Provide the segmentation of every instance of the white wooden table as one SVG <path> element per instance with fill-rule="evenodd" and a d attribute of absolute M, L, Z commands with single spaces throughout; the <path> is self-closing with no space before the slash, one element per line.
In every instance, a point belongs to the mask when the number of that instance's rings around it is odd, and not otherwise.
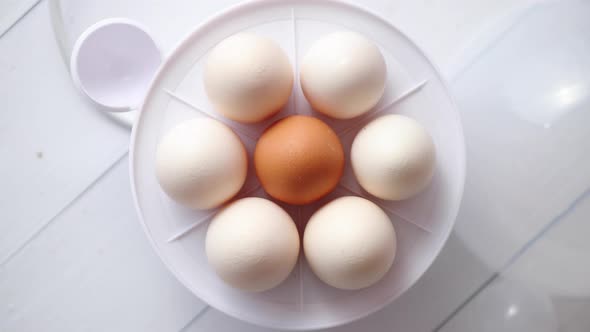
<path fill-rule="evenodd" d="M 182 287 L 159 261 L 145 237 L 135 214 L 129 186 L 127 157 L 130 131 L 98 112 L 74 88 L 56 42 L 50 21 L 47 0 L 43 0 L 24 16 L 7 13 L 16 6 L 14 1 L 0 2 L 0 27 L 10 28 L 0 39 L 0 332 L 59 331 L 269 331 L 233 319 L 209 307 Z M 331 331 L 395 331 L 406 332 L 446 331 L 504 331 L 502 323 L 516 316 L 523 331 L 550 331 L 554 327 L 564 331 L 590 331 L 590 295 L 549 296 L 542 292 L 525 290 L 510 277 L 526 269 L 547 270 L 547 248 L 564 241 L 584 242 L 589 230 L 590 200 L 586 198 L 590 176 L 588 171 L 566 183 L 543 182 L 561 192 L 556 199 L 544 195 L 518 196 L 519 204 L 484 204 L 476 183 L 485 165 L 484 154 L 468 150 L 471 154 L 465 201 L 457 223 L 457 229 L 435 263 L 418 283 L 398 300 L 374 315 Z M 361 3 L 389 19 L 415 39 L 449 77 L 457 56 L 481 30 L 522 3 L 510 0 L 478 0 L 402 1 L 368 0 Z M 519 235 L 515 240 L 492 232 L 482 234 L 482 223 L 504 222 L 506 218 L 517 224 Z M 198 16 L 205 17 L 235 1 L 204 3 Z M 466 112 L 466 137 L 476 141 L 475 119 Z M 461 238 L 467 233 L 482 241 L 475 250 Z M 162 42 L 166 52 L 177 40 L 166 40 Z M 574 160 L 586 164 L 590 158 L 586 156 Z M 470 105 L 470 100 L 459 100 L 459 105 Z M 580 140 L 589 138 L 586 133 L 576 136 Z M 581 243 L 579 250 L 589 249 Z M 459 81 L 454 88 L 462 88 Z"/>

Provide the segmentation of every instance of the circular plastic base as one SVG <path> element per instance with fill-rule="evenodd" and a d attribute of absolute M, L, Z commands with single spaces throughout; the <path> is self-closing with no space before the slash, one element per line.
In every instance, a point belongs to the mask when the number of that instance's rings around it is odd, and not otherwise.
<path fill-rule="evenodd" d="M 130 170 L 136 206 L 145 229 L 155 249 L 169 268 L 188 289 L 214 307 L 232 316 L 257 324 L 283 329 L 317 329 L 343 324 L 362 317 L 381 308 L 398 297 L 417 281 L 431 264 L 443 246 L 453 226 L 462 196 L 465 167 L 462 127 L 457 112 L 437 71 L 416 45 L 388 22 L 358 7 L 335 1 L 287 0 L 283 1 L 255 1 L 234 7 L 211 19 L 189 34 L 177 47 L 159 71 L 148 93 L 133 133 Z M 239 134 L 251 156 L 257 139 L 265 128 L 274 121 L 291 114 L 304 114 L 316 116 L 330 125 L 341 138 L 347 158 L 345 174 L 336 190 L 320 201 L 300 208 L 279 203 L 297 221 L 300 233 L 309 218 L 318 207 L 339 196 L 356 195 L 368 198 L 383 208 L 392 219 L 398 238 L 397 257 L 391 269 L 380 282 L 368 288 L 356 291 L 339 290 L 326 285 L 316 278 L 307 265 L 303 255 L 289 278 L 277 288 L 261 293 L 247 293 L 228 287 L 207 264 L 204 241 L 208 223 L 216 210 L 200 211 L 186 209 L 172 201 L 162 192 L 156 178 L 154 164 L 156 147 L 163 134 L 179 122 L 199 116 L 213 117 L 229 125 Z M 204 60 L 209 50 L 224 38 L 241 31 L 247 31 L 273 38 L 289 55 L 297 77 L 299 61 L 313 42 L 322 35 L 339 30 L 352 30 L 363 34 L 377 44 L 386 59 L 388 74 L 385 96 L 369 114 L 350 120 L 334 120 L 314 112 L 304 97 L 297 79 L 288 106 L 273 118 L 258 124 L 246 125 L 227 120 L 214 112 L 206 96 L 202 79 Z M 387 113 L 403 114 L 412 117 L 424 125 L 432 136 L 437 150 L 437 164 L 433 181 L 427 189 L 413 199 L 397 202 L 381 201 L 365 193 L 358 185 L 351 171 L 349 158 L 350 146 L 358 130 L 372 119 Z M 245 186 L 236 198 L 255 196 L 269 198 L 260 187 L 251 164 Z"/>

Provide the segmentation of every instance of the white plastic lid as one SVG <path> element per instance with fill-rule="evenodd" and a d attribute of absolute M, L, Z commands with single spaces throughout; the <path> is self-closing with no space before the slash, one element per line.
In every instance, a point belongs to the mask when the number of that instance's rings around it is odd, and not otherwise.
<path fill-rule="evenodd" d="M 127 112 L 139 107 L 162 60 L 162 56 L 156 44 L 146 29 L 139 24 L 130 20 L 122 18 L 112 18 L 97 22 L 82 33 L 76 42 L 73 49 L 70 64 L 72 77 L 77 86 L 94 102 L 109 112 Z"/>

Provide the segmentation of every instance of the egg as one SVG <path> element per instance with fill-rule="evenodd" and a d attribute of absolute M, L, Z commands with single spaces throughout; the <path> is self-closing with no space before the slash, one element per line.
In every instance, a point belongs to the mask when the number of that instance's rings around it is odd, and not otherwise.
<path fill-rule="evenodd" d="M 301 85 L 304 95 L 315 110 L 331 117 L 339 119 L 350 119 L 366 113 L 378 103 L 384 93 L 387 73 L 385 60 L 378 47 L 372 42 L 360 34 L 353 32 L 344 31 L 330 34 L 319 39 L 308 50 L 301 63 L 300 78 Z"/>
<path fill-rule="evenodd" d="M 380 117 L 372 121 L 359 131 L 354 139 L 351 150 L 351 162 L 354 173 L 360 185 L 369 193 L 384 200 L 402 200 L 412 197 L 424 189 L 430 182 L 433 176 L 435 167 L 435 147 L 432 139 L 424 127 L 414 120 L 405 116 L 392 114 Z"/>
<path fill-rule="evenodd" d="M 242 290 L 257 292 L 267 290 L 276 286 L 282 282 L 288 277 L 296 263 L 298 258 L 300 243 L 298 232 L 293 220 L 283 209 L 273 202 L 262 198 L 251 197 L 238 200 L 229 205 L 216 215 L 208 227 L 206 237 L 206 252 L 208 261 L 219 277 L 229 285 Z"/>
<path fill-rule="evenodd" d="M 296 115 L 287 117 L 275 123 L 265 130 L 257 142 L 254 154 L 254 162 L 257 175 L 262 186 L 269 195 L 276 199 L 291 204 L 300 205 L 313 202 L 326 195 L 336 187 L 342 175 L 344 168 L 344 154 L 341 142 L 338 137 L 331 128 L 319 119 L 307 116 Z"/>
<path fill-rule="evenodd" d="M 244 147 L 238 136 L 228 127 L 219 121 L 204 117 L 186 121 L 176 126 L 167 133 L 159 143 L 156 153 L 156 174 L 160 185 L 164 192 L 174 200 L 188 207 L 198 209 L 207 209 L 217 207 L 231 198 L 240 190 L 245 181 L 247 173 L 247 155 Z"/>
<path fill-rule="evenodd" d="M 287 55 L 275 42 L 268 38 L 249 33 L 239 33 L 222 41 L 212 49 L 207 58 L 204 74 L 204 83 L 206 92 L 215 110 L 227 118 L 237 121 L 247 123 L 258 122 L 270 117 L 279 111 L 287 102 L 291 93 L 293 84 L 293 71 Z"/>
<path fill-rule="evenodd" d="M 307 262 L 316 276 L 327 284 L 340 289 L 354 290 L 363 288 L 373 285 L 383 277 L 391 267 L 395 257 L 397 244 L 395 230 L 387 214 L 374 203 L 361 197 L 345 196 L 334 200 L 322 207 L 312 215 L 305 228 L 303 240 L 304 251 Z"/>

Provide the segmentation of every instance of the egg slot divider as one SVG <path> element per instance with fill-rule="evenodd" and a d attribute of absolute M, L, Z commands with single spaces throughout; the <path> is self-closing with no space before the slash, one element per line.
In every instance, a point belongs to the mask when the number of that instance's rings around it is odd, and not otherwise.
<path fill-rule="evenodd" d="M 371 14 L 353 6 L 335 1 L 328 1 L 321 4 L 305 1 L 286 0 L 281 4 L 265 1 L 255 1 L 235 8 L 203 25 L 180 44 L 155 79 L 139 117 L 133 136 L 131 172 L 136 205 L 148 237 L 170 270 L 194 293 L 213 306 L 231 315 L 254 323 L 281 328 L 315 328 L 331 326 L 358 318 L 381 307 L 405 291 L 427 268 L 447 237 L 458 208 L 464 172 L 461 160 L 464 156 L 461 127 L 440 78 L 418 49 L 414 50 L 428 69 L 409 73 L 407 64 L 394 56 L 395 52 L 368 30 L 350 26 L 346 16 L 374 18 Z M 232 200 L 252 196 L 267 198 L 277 203 L 287 211 L 295 221 L 301 237 L 308 219 L 318 207 L 340 196 L 352 195 L 364 197 L 376 203 L 390 216 L 397 233 L 398 245 L 396 260 L 387 275 L 374 286 L 356 291 L 339 290 L 322 283 L 310 270 L 301 251 L 297 265 L 287 280 L 276 288 L 260 293 L 242 292 L 224 284 L 207 263 L 204 251 L 204 238 L 208 224 L 219 209 L 205 210 L 192 210 L 175 203 L 158 186 L 153 163 L 138 163 L 140 154 L 144 160 L 154 159 L 156 144 L 164 133 L 176 124 L 198 116 L 206 116 L 223 122 L 238 134 L 248 152 L 248 177 L 242 189 Z M 281 112 L 260 123 L 248 125 L 229 120 L 214 112 L 206 97 L 202 81 L 203 62 L 209 50 L 222 39 L 241 31 L 248 31 L 269 37 L 279 44 L 289 56 L 294 72 L 294 86 L 289 102 Z M 253 153 L 257 139 L 266 127 L 277 120 L 293 114 L 311 115 L 327 123 L 340 137 L 345 153 L 345 172 L 337 188 L 319 201 L 303 206 L 289 205 L 269 197 L 257 181 L 253 163 Z M 386 60 L 388 71 L 386 91 L 381 101 L 368 113 L 350 120 L 335 120 L 313 111 L 304 97 L 299 84 L 299 61 L 308 45 L 323 34 L 340 30 L 359 31 L 377 44 Z M 405 201 L 391 202 L 378 199 L 365 192 L 356 181 L 350 165 L 350 147 L 358 130 L 375 118 L 389 113 L 404 114 L 414 118 L 424 125 L 432 135 L 437 151 L 437 166 L 431 183 L 422 193 Z M 434 121 L 430 110 L 439 106 L 451 117 L 449 132 L 442 131 L 440 115 Z M 314 16 L 317 8 L 326 15 L 333 10 L 345 14 L 340 22 L 327 22 Z M 396 31 L 398 39 L 407 39 L 388 23 L 363 21 L 369 26 L 385 24 L 385 30 Z M 445 154 L 449 143 L 457 150 L 451 155 Z M 455 158 L 459 166 L 455 173 L 449 167 Z M 151 124 L 150 136 L 145 133 L 146 122 Z M 452 203 L 445 197 L 455 191 Z M 428 258 L 415 259 L 419 251 Z M 252 17 L 257 17 L 260 24 L 251 24 Z M 194 39 L 207 46 L 198 48 Z M 174 68 L 174 62 L 183 64 Z M 235 23 L 227 23 L 233 17 Z"/>

